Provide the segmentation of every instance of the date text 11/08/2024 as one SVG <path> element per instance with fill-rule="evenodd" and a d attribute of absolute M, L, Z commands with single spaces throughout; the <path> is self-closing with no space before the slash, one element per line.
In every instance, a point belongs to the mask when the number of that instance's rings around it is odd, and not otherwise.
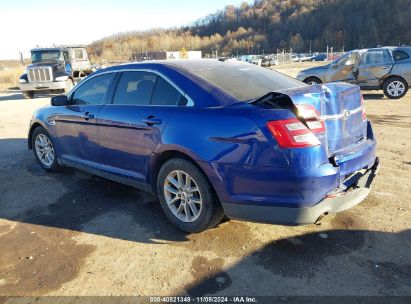
<path fill-rule="evenodd" d="M 186 296 L 182 297 L 150 297 L 150 303 L 259 303 L 255 297 L 249 297 L 237 296 L 227 297 L 223 296 L 219 297 L 195 297 Z"/>

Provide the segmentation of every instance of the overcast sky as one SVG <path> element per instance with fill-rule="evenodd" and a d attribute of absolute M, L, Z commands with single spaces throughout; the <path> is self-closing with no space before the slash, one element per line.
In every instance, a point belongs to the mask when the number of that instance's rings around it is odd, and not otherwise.
<path fill-rule="evenodd" d="M 239 5 L 243 0 L 117 0 L 63 0 L 0 0 L 0 59 L 18 59 L 18 53 L 22 52 L 28 57 L 29 50 L 37 45 L 48 47 L 54 44 L 86 44 L 115 33 L 136 30 L 144 30 L 152 28 L 166 28 L 175 26 L 186 25 L 195 20 L 223 8 L 228 4 Z"/>

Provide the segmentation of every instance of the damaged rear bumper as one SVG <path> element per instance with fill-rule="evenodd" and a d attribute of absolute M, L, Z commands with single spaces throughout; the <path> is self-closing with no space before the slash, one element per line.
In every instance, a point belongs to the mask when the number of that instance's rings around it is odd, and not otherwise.
<path fill-rule="evenodd" d="M 311 224 L 315 223 L 322 217 L 327 214 L 334 213 L 349 209 L 363 201 L 367 197 L 370 192 L 372 183 L 379 170 L 379 160 L 377 157 L 374 164 L 369 170 L 361 170 L 348 178 L 356 180 L 349 182 L 350 186 L 343 190 L 340 188 L 328 195 L 321 201 L 317 204 L 311 207 L 292 208 L 288 207 L 266 206 L 260 206 L 243 204 L 227 203 L 222 203 L 226 216 L 233 219 L 239 219 L 254 222 L 296 225 Z"/>

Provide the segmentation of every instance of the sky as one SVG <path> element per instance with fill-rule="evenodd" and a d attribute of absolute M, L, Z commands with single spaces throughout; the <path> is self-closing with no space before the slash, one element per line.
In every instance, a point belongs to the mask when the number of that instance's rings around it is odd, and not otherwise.
<path fill-rule="evenodd" d="M 229 4 L 237 5 L 248 1 L 240 0 L 135 0 L 63 0 L 0 0 L 0 59 L 18 59 L 20 51 L 28 58 L 30 49 L 36 46 L 49 47 L 54 44 L 59 45 L 89 44 L 94 41 L 116 33 L 137 30 L 145 30 L 153 28 L 164 28 L 185 25 L 225 7 Z"/>

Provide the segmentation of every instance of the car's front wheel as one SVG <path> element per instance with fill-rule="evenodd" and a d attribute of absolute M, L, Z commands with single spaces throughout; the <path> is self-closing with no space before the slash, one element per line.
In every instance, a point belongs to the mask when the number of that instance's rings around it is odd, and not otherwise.
<path fill-rule="evenodd" d="M 215 226 L 222 220 L 224 213 L 221 205 L 205 175 L 194 164 L 187 160 L 179 158 L 174 158 L 164 163 L 160 170 L 157 181 L 157 188 L 162 208 L 166 216 L 175 226 L 184 231 L 194 233 L 200 232 Z"/>
<path fill-rule="evenodd" d="M 22 92 L 24 98 L 27 99 L 33 99 L 34 97 L 34 92 L 32 91 L 24 91 L 26 92 Z"/>
<path fill-rule="evenodd" d="M 397 99 L 401 98 L 407 93 L 408 89 L 408 85 L 406 81 L 399 77 L 392 77 L 385 81 L 383 87 L 384 92 L 385 96 L 391 99 Z"/>
<path fill-rule="evenodd" d="M 31 139 L 31 142 L 34 155 L 41 167 L 48 171 L 56 171 L 61 168 L 58 163 L 54 145 L 48 132 L 42 127 L 37 127 L 33 132 Z"/>
<path fill-rule="evenodd" d="M 307 78 L 303 81 L 303 82 L 309 85 L 312 85 L 321 84 L 322 82 L 319 78 L 315 77 L 309 77 Z"/>

